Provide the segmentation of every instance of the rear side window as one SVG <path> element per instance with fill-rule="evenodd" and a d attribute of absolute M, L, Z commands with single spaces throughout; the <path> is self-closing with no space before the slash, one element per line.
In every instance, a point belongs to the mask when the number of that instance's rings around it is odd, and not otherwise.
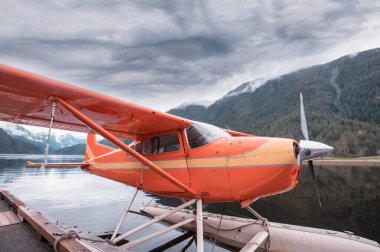
<path fill-rule="evenodd" d="M 139 142 L 134 146 L 136 151 L 136 152 L 141 153 L 142 153 L 142 146 L 141 142 Z"/>
<path fill-rule="evenodd" d="M 144 154 L 153 154 L 170 152 L 179 151 L 180 149 L 180 145 L 178 137 L 179 136 L 175 133 L 171 134 L 169 134 L 158 136 L 156 136 L 150 139 L 144 140 Z"/>
<path fill-rule="evenodd" d="M 153 153 L 151 151 L 151 143 L 152 139 L 146 139 L 148 140 L 144 140 L 143 145 L 144 143 L 144 153 L 145 155 Z"/>

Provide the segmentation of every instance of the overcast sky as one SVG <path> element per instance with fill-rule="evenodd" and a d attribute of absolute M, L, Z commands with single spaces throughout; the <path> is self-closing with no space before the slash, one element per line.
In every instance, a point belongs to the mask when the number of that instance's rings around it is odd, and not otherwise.
<path fill-rule="evenodd" d="M 0 0 L 0 62 L 61 80 L 133 102 L 165 111 L 184 102 L 217 99 L 244 82 L 259 78 L 269 79 L 304 67 L 327 62 L 343 55 L 380 47 L 380 1 L 295 1 L 189 1 L 88 1 Z"/>

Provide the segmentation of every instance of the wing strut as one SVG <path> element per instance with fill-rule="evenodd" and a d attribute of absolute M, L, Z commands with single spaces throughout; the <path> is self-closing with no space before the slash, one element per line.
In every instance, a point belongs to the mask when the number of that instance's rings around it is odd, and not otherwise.
<path fill-rule="evenodd" d="M 78 119 L 84 124 L 117 146 L 151 169 L 159 175 L 180 188 L 193 195 L 195 195 L 194 191 L 180 181 L 171 175 L 137 152 L 121 141 L 116 137 L 83 114 L 78 110 L 59 97 L 54 97 L 55 101 L 57 102 L 69 111 Z"/>

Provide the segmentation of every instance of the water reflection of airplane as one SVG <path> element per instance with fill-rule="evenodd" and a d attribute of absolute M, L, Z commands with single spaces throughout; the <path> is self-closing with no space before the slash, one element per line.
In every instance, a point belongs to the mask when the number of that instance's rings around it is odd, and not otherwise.
<path fill-rule="evenodd" d="M 173 209 L 173 213 L 191 205 L 196 202 L 197 216 L 173 226 L 175 228 L 196 220 L 198 238 L 197 247 L 199 251 L 203 251 L 202 202 L 228 202 L 237 201 L 259 218 L 263 218 L 248 206 L 254 201 L 262 197 L 281 193 L 292 189 L 298 182 L 302 161 L 308 160 L 309 167 L 315 178 L 313 165 L 311 160 L 325 155 L 333 151 L 332 147 L 313 141 L 309 141 L 303 104 L 301 95 L 301 127 L 305 140 L 298 141 L 282 138 L 260 137 L 231 130 L 222 129 L 209 124 L 193 121 L 143 107 L 88 90 L 43 77 L 4 65 L 0 65 L 0 91 L 2 95 L 0 102 L 1 111 L 0 120 L 45 127 L 54 128 L 88 133 L 85 159 L 82 163 L 62 164 L 42 164 L 41 168 L 65 166 L 80 166 L 87 172 L 111 179 L 137 188 L 136 193 L 132 196 L 131 205 L 139 189 L 154 193 L 189 200 L 182 205 Z M 123 215 L 111 239 L 114 244 L 146 226 L 136 228 L 116 237 L 118 231 L 130 206 Z M 95 133 L 100 134 L 119 148 L 113 148 L 97 143 Z M 127 146 L 119 137 L 134 139 L 133 143 Z M 124 248 L 130 248 L 134 243 L 127 243 Z M 148 223 L 159 221 L 162 216 Z M 38 164 L 29 163 L 30 167 Z"/>

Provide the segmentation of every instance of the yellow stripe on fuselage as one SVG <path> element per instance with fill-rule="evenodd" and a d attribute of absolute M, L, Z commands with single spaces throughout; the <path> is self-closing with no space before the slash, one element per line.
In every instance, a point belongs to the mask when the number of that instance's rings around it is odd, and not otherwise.
<path fill-rule="evenodd" d="M 292 154 L 281 144 L 274 140 L 275 141 L 269 141 L 258 148 L 240 155 L 216 157 L 188 158 L 188 161 L 190 169 L 195 168 L 205 168 L 234 167 L 266 166 L 273 165 L 287 165 L 296 163 L 296 159 L 292 158 Z M 120 150 L 120 152 L 116 151 L 111 151 L 111 152 L 89 160 L 93 168 L 105 170 L 110 169 L 124 169 L 128 170 L 145 169 L 149 169 L 140 162 L 138 161 L 112 162 L 103 162 L 97 159 L 112 155 L 120 155 L 120 153 L 125 153 Z M 153 161 L 152 162 L 163 169 L 187 169 L 187 163 L 185 158 L 181 159 L 172 159 Z M 94 154 L 88 146 L 85 151 L 90 155 Z"/>
<path fill-rule="evenodd" d="M 126 161 L 124 162 L 94 162 L 91 164 L 94 168 L 99 169 L 132 169 L 130 170 L 139 169 L 150 169 L 144 165 L 140 162 L 134 161 Z M 153 161 L 152 162 L 161 168 L 166 169 L 185 169 L 187 168 L 186 161 L 185 159 L 181 160 L 179 159 L 175 159 L 175 160 Z"/>

